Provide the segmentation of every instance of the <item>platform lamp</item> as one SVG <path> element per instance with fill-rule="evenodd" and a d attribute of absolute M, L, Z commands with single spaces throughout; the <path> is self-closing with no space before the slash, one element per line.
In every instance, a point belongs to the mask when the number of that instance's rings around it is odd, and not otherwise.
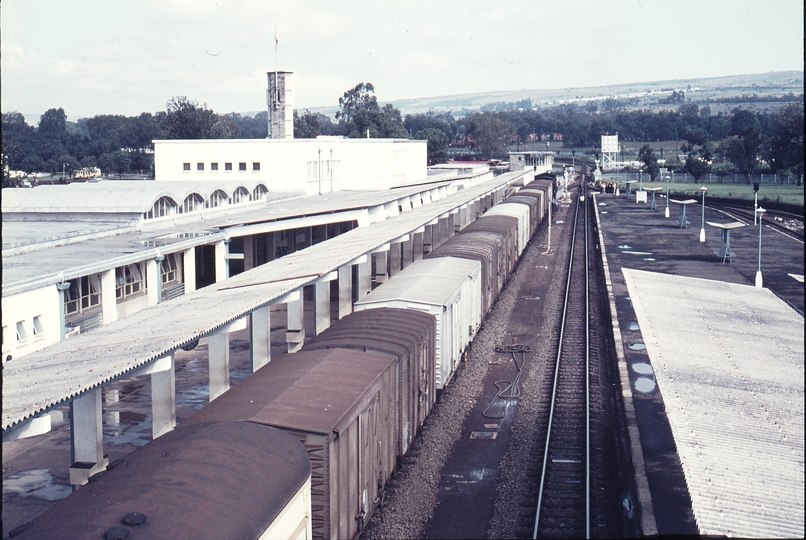
<path fill-rule="evenodd" d="M 755 286 L 759 288 L 763 287 L 763 282 L 761 268 L 761 245 L 762 223 L 763 214 L 767 211 L 761 207 L 756 208 L 756 212 L 758 219 L 759 230 L 758 233 L 758 267 L 755 280 Z"/>
<path fill-rule="evenodd" d="M 704 186 L 699 189 L 702 193 L 702 216 L 700 236 L 700 242 L 705 242 L 704 216 L 705 206 L 705 196 L 708 188 Z"/>
<path fill-rule="evenodd" d="M 669 218 L 670 214 L 669 207 L 669 181 L 670 177 L 668 174 L 665 176 L 666 186 L 666 201 L 665 218 Z"/>

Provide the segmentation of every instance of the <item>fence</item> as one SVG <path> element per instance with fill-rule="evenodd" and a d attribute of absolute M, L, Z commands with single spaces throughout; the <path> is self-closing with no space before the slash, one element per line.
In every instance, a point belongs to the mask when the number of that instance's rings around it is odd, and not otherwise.
<path fill-rule="evenodd" d="M 768 173 L 752 174 L 749 184 L 757 183 L 761 184 L 780 185 L 797 184 L 798 177 L 791 175 L 783 175 Z M 699 183 L 704 184 L 747 184 L 744 174 L 738 174 L 740 173 L 725 175 L 721 178 L 712 173 L 700 176 Z M 625 181 L 630 180 L 650 182 L 650 175 L 642 172 L 605 172 L 602 176 L 603 181 Z M 688 173 L 672 172 L 668 172 L 669 182 L 691 183 L 695 183 L 694 177 Z M 654 181 L 661 182 L 665 180 L 659 175 Z"/>

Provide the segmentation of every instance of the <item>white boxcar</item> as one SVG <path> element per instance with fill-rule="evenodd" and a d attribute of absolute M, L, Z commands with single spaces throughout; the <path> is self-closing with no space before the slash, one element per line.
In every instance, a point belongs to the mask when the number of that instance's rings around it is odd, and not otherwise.
<path fill-rule="evenodd" d="M 381 285 L 355 304 L 355 311 L 385 307 L 420 310 L 436 316 L 436 389 L 442 389 L 449 382 L 462 358 L 463 354 L 475 335 L 482 321 L 481 303 L 481 265 L 479 261 L 450 257 L 442 257 L 415 261 L 390 280 Z"/>
<path fill-rule="evenodd" d="M 512 204 L 497 205 L 485 212 L 484 216 L 508 216 L 518 219 L 518 243 L 518 255 L 521 255 L 530 239 L 530 210 L 529 206 L 522 204 Z"/>

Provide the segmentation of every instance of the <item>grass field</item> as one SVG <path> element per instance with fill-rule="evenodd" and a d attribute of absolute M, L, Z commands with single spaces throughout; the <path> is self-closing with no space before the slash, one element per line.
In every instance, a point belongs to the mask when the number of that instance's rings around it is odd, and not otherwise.
<path fill-rule="evenodd" d="M 752 201 L 755 195 L 752 184 L 719 184 L 713 183 L 701 184 L 687 183 L 677 183 L 669 182 L 669 195 L 684 195 L 700 200 L 701 196 L 700 187 L 708 187 L 706 198 L 711 197 L 726 199 L 747 200 Z M 804 186 L 763 184 L 758 193 L 758 202 L 778 202 L 804 206 Z M 663 189 L 660 193 L 665 193 L 666 182 L 643 182 L 643 187 L 662 187 Z M 637 189 L 637 185 L 633 185 L 633 190 Z"/>

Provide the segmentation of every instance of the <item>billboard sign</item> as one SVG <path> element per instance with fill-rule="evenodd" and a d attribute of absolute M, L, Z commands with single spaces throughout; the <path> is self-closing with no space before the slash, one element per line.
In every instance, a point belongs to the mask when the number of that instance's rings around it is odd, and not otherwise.
<path fill-rule="evenodd" d="M 601 151 L 604 153 L 615 153 L 619 151 L 618 135 L 601 135 Z"/>

